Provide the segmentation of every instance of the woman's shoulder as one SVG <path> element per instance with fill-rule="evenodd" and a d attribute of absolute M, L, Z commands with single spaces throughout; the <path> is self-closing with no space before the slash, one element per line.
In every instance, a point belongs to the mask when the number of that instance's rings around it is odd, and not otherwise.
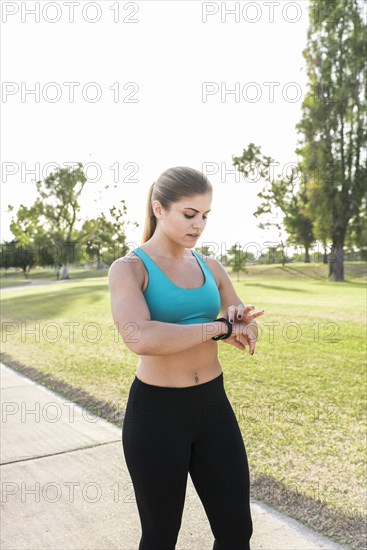
<path fill-rule="evenodd" d="M 120 273 L 124 272 L 126 274 L 130 273 L 136 276 L 144 276 L 144 272 L 143 263 L 137 254 L 132 250 L 125 255 L 118 258 L 113 261 L 109 269 L 109 272 L 116 271 Z"/>

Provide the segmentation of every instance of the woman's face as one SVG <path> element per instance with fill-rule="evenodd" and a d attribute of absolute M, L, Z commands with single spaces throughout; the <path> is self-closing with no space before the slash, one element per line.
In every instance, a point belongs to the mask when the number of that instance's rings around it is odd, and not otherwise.
<path fill-rule="evenodd" d="M 212 192 L 195 195 L 181 200 L 177 202 L 172 203 L 169 211 L 164 209 L 157 200 L 153 200 L 153 210 L 157 218 L 159 229 L 165 233 L 170 239 L 180 244 L 189 248 L 193 247 L 205 228 L 207 217 L 211 208 Z"/>

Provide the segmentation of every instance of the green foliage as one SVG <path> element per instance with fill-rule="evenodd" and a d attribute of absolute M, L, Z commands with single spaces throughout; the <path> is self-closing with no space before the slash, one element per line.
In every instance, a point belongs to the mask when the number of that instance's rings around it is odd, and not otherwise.
<path fill-rule="evenodd" d="M 231 268 L 232 272 L 237 273 L 237 280 L 239 280 L 240 271 L 241 272 L 247 273 L 247 270 L 245 266 L 246 262 L 248 258 L 248 252 L 244 253 L 241 249 L 240 243 L 236 243 L 230 247 L 230 248 L 227 252 L 228 259 L 226 265 L 227 267 Z"/>
<path fill-rule="evenodd" d="M 130 222 L 125 222 L 125 217 L 127 210 L 124 200 L 121 200 L 121 209 L 115 206 L 109 209 L 111 220 L 108 220 L 103 212 L 98 218 L 85 220 L 81 229 L 79 240 L 84 252 L 84 258 L 90 262 L 96 261 L 98 269 L 103 269 L 106 265 L 110 265 L 117 257 L 123 256 L 128 253 L 129 247 L 126 241 L 125 228 Z M 134 222 L 135 226 L 140 225 Z"/>
<path fill-rule="evenodd" d="M 266 218 L 258 225 L 262 229 L 268 227 L 274 227 L 277 233 L 279 246 L 282 253 L 282 262 L 285 263 L 287 259 L 284 250 L 286 244 L 301 244 L 305 250 L 305 261 L 309 261 L 309 249 L 314 240 L 311 220 L 306 210 L 307 196 L 304 189 L 299 185 L 297 170 L 293 166 L 289 178 L 273 177 L 273 169 L 275 161 L 270 157 L 261 154 L 261 149 L 250 142 L 248 149 L 244 149 L 241 157 L 233 157 L 233 164 L 237 167 L 238 171 L 243 173 L 245 177 L 254 177 L 265 179 L 266 183 L 263 189 L 257 196 L 262 200 L 254 213 L 255 217 Z M 288 232 L 288 239 L 283 235 L 284 229 Z"/>

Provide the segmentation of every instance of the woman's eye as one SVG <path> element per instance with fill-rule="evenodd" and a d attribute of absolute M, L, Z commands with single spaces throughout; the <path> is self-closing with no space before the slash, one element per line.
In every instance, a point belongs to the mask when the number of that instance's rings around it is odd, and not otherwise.
<path fill-rule="evenodd" d="M 185 217 L 189 219 L 195 218 L 193 217 L 195 216 L 191 216 L 184 214 Z M 203 219 L 207 219 L 207 216 L 203 216 Z"/>

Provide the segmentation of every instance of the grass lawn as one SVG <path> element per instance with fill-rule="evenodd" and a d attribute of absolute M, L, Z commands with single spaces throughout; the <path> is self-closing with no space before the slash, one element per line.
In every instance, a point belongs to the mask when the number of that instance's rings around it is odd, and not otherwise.
<path fill-rule="evenodd" d="M 239 283 L 234 279 L 235 288 L 243 301 L 266 311 L 259 321 L 260 335 L 253 358 L 223 342 L 219 342 L 219 357 L 223 367 L 226 391 L 234 409 L 244 438 L 250 466 L 252 496 L 268 503 L 350 548 L 360 548 L 365 545 L 366 497 L 366 285 L 363 279 L 352 279 L 345 283 L 332 283 L 317 277 L 262 277 L 243 276 Z M 112 321 L 107 280 L 105 276 L 67 281 L 63 284 L 48 285 L 5 292 L 2 298 L 3 326 L 2 361 L 102 416 L 121 425 L 128 394 L 139 358 L 129 351 L 118 334 Z M 36 328 L 37 335 L 25 333 Z"/>
<path fill-rule="evenodd" d="M 280 264 L 269 264 L 263 265 L 259 264 L 249 265 L 246 266 L 247 272 L 231 273 L 230 268 L 226 269 L 233 280 L 236 281 L 264 278 L 269 279 L 285 279 L 326 280 L 328 275 L 328 265 L 321 263 L 304 263 L 303 262 L 286 264 L 284 267 Z M 22 272 L 11 270 L 7 272 L 0 270 L 0 288 L 4 288 L 10 286 L 26 285 L 39 280 L 52 281 L 56 281 L 56 271 L 37 267 L 32 269 L 27 279 Z M 344 263 L 345 277 L 347 283 L 367 276 L 367 263 L 360 261 L 348 261 Z M 107 277 L 108 269 L 103 269 L 99 270 L 79 267 L 70 266 L 69 271 L 72 280 L 82 280 L 88 278 L 92 278 Z"/>

